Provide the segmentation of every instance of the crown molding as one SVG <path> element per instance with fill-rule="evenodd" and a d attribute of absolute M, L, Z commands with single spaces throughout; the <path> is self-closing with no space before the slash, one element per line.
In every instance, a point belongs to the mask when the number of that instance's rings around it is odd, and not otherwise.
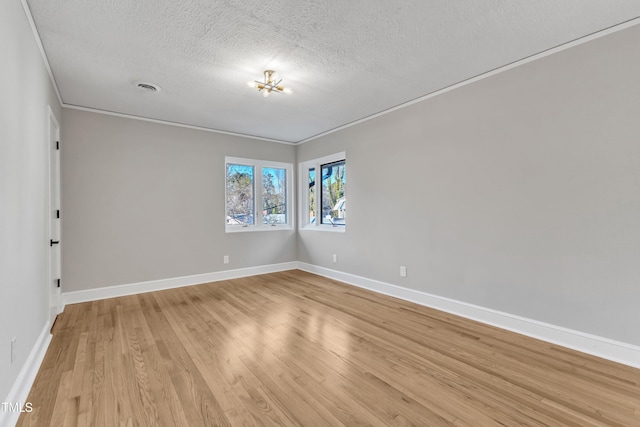
<path fill-rule="evenodd" d="M 640 16 L 573 40 L 475 76 L 425 95 L 371 115 L 337 127 L 301 140 L 296 142 L 292 142 L 233 132 L 144 117 L 67 104 L 63 101 L 34 21 L 26 0 L 20 0 L 56 94 L 61 107 L 133 119 L 209 132 L 251 139 L 290 145 L 300 145 L 382 116 L 427 100 L 467 85 L 551 55 L 634 26 L 640 24 Z"/>
<path fill-rule="evenodd" d="M 297 143 L 251 135 L 233 132 L 204 127 L 157 119 L 149 118 L 127 114 L 92 108 L 63 103 L 61 107 L 71 109 L 118 117 L 154 123 L 178 127 L 201 131 L 249 139 L 257 140 L 288 145 L 294 145 Z"/>
<path fill-rule="evenodd" d="M 60 105 L 64 106 L 61 96 L 60 92 L 51 68 L 40 37 L 38 32 L 29 7 L 26 0 L 20 0 L 24 11 L 32 32 L 42 58 L 43 62 L 48 74 Z"/>
<path fill-rule="evenodd" d="M 459 88 L 526 64 L 571 48 L 614 33 L 634 26 L 640 24 L 640 17 L 637 17 L 624 22 L 587 35 L 548 49 L 486 72 L 480 74 L 417 98 L 382 111 L 310 137 L 297 142 L 296 145 L 300 145 L 328 135 L 388 114 L 427 100 Z"/>

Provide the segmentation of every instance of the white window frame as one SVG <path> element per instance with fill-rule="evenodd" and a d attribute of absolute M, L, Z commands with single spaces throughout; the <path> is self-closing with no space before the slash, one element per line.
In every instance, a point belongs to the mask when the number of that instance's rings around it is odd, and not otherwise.
<path fill-rule="evenodd" d="M 290 230 L 295 228 L 295 202 L 293 198 L 293 188 L 294 184 L 293 167 L 293 163 L 287 163 L 225 156 L 224 181 L 225 191 L 224 206 L 225 232 L 229 233 L 240 232 L 263 231 Z M 227 178 L 226 176 L 228 164 L 235 164 L 251 166 L 254 168 L 253 190 L 254 192 L 254 224 L 227 224 L 226 220 L 227 216 Z M 286 174 L 286 185 L 285 200 L 287 216 L 287 222 L 283 224 L 264 224 L 263 206 L 264 202 L 262 187 L 262 175 L 264 167 L 284 169 Z"/>
<path fill-rule="evenodd" d="M 299 202 L 298 207 L 300 215 L 299 218 L 299 229 L 304 230 L 334 232 L 345 232 L 347 225 L 339 225 L 323 224 L 317 211 L 315 213 L 316 222 L 310 223 L 308 215 L 308 203 L 309 197 L 308 178 L 310 169 L 315 168 L 316 174 L 316 210 L 319 209 L 319 203 L 320 199 L 319 194 L 322 190 L 322 184 L 321 179 L 322 173 L 321 169 L 322 165 L 345 160 L 345 167 L 348 163 L 345 151 L 311 160 L 299 163 L 299 179 L 298 183 L 299 193 Z M 345 198 L 349 189 L 348 185 L 345 192 Z"/>

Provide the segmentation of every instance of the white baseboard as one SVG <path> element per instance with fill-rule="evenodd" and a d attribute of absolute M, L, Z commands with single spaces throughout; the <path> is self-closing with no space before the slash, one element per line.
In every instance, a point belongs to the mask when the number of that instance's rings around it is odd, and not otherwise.
<path fill-rule="evenodd" d="M 599 357 L 633 367 L 640 368 L 640 347 L 633 345 L 538 321 L 459 301 L 371 279 L 301 262 L 298 262 L 298 269 L 340 281 L 349 284 L 446 312 L 494 326 Z"/>
<path fill-rule="evenodd" d="M 165 279 L 155 280 L 129 284 L 105 287 L 71 292 L 64 292 L 62 295 L 64 305 L 98 300 L 162 290 L 188 286 L 205 283 L 263 274 L 296 269 L 298 264 L 297 262 L 289 262 L 284 263 L 229 270 Z"/>
<path fill-rule="evenodd" d="M 51 324 L 48 320 L 26 360 L 5 400 L 9 405 L 19 404 L 21 408 L 25 406 L 30 391 L 43 360 L 52 337 L 50 333 Z M 14 426 L 17 422 L 20 415 L 20 411 L 15 411 L 8 408 L 0 407 L 0 426 Z"/>
<path fill-rule="evenodd" d="M 148 292 L 255 275 L 297 269 L 316 274 L 376 292 L 412 302 L 498 327 L 633 367 L 640 368 L 640 347 L 633 345 L 494 310 L 355 275 L 301 262 L 284 263 L 144 282 L 66 293 L 62 294 L 64 304 L 69 304 Z M 23 366 L 4 402 L 24 405 L 51 340 L 50 328 L 51 324 L 47 322 Z M 13 426 L 17 421 L 21 412 L 4 411 L 0 407 L 0 426 Z"/>
<path fill-rule="evenodd" d="M 640 368 L 640 347 L 630 344 L 495 310 L 403 287 L 359 276 L 301 262 L 289 262 L 285 263 L 231 270 L 173 278 L 71 292 L 62 293 L 64 305 L 168 289 L 275 272 L 298 269 L 330 278 L 380 293 L 457 315 L 582 352 L 634 367 Z"/>

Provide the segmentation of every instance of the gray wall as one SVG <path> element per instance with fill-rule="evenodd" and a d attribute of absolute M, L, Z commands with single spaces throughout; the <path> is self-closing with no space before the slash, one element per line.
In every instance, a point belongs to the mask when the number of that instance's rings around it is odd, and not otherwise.
<path fill-rule="evenodd" d="M 640 345 L 640 96 L 639 25 L 490 77 L 414 105 L 298 146 L 298 162 L 344 150 L 348 160 L 348 223 L 346 234 L 299 231 L 298 260 L 634 344 Z M 399 265 L 407 265 L 409 277 L 399 278 Z M 331 263 L 331 253 L 338 253 L 338 264 Z"/>
<path fill-rule="evenodd" d="M 49 252 L 47 224 L 48 196 L 48 104 L 60 120 L 60 108 L 28 21 L 19 0 L 0 1 L 0 95 L 0 316 L 0 399 L 4 400 L 48 320 L 49 312 L 49 289 L 46 284 Z M 16 336 L 16 361 L 10 364 L 10 340 Z"/>
<path fill-rule="evenodd" d="M 63 194 L 63 292 L 73 291 L 293 261 L 296 261 L 296 238 L 293 230 L 225 234 L 224 179 L 224 156 L 245 157 L 294 163 L 295 159 L 295 146 L 249 139 L 64 108 L 63 116 L 61 161 Z M 223 255 L 230 255 L 230 264 L 223 265 Z"/>
<path fill-rule="evenodd" d="M 298 260 L 634 344 L 640 345 L 638 305 L 640 298 L 640 194 L 639 93 L 640 57 L 635 53 L 640 27 L 635 27 L 589 42 L 443 94 L 414 105 L 295 147 L 68 109 L 63 111 L 63 288 L 66 292 Z M 224 230 L 224 155 L 281 161 L 303 161 L 345 150 L 348 158 L 348 224 L 346 233 L 291 231 L 226 234 Z M 399 265 L 408 266 L 408 278 L 399 278 Z M 231 265 L 222 264 L 222 255 L 231 255 Z M 338 263 L 331 263 L 331 254 L 338 253 Z"/>
<path fill-rule="evenodd" d="M 0 290 L 0 397 L 6 396 L 48 319 L 47 260 L 47 104 L 62 123 L 63 259 L 64 292 L 291 261 L 295 259 L 639 345 L 640 299 L 640 120 L 640 57 L 636 54 L 640 28 L 632 28 L 503 73 L 365 123 L 296 147 L 66 109 L 62 113 L 19 0 L 0 2 L 0 149 Z M 348 155 L 349 223 L 346 234 L 290 231 L 224 234 L 224 155 L 283 161 L 302 161 L 344 150 Z M 17 360 L 10 364 L 10 339 L 17 336 Z M 408 278 L 398 278 L 398 265 L 408 265 Z M 230 255 L 232 264 L 222 265 L 222 255 Z M 339 264 L 331 263 L 331 253 L 338 253 Z"/>

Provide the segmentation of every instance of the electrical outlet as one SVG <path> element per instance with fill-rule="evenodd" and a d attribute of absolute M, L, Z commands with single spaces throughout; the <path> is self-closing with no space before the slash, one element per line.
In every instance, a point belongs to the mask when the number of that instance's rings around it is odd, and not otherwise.
<path fill-rule="evenodd" d="M 333 262 L 336 263 L 337 263 L 337 254 L 333 254 Z"/>
<path fill-rule="evenodd" d="M 11 341 L 11 364 L 13 364 L 16 358 L 16 337 L 14 337 Z"/>
<path fill-rule="evenodd" d="M 229 257 L 230 256 L 226 255 L 223 258 L 223 263 L 225 264 L 229 264 Z"/>
<path fill-rule="evenodd" d="M 403 277 L 407 277 L 407 270 L 406 266 L 400 266 L 400 276 Z"/>

